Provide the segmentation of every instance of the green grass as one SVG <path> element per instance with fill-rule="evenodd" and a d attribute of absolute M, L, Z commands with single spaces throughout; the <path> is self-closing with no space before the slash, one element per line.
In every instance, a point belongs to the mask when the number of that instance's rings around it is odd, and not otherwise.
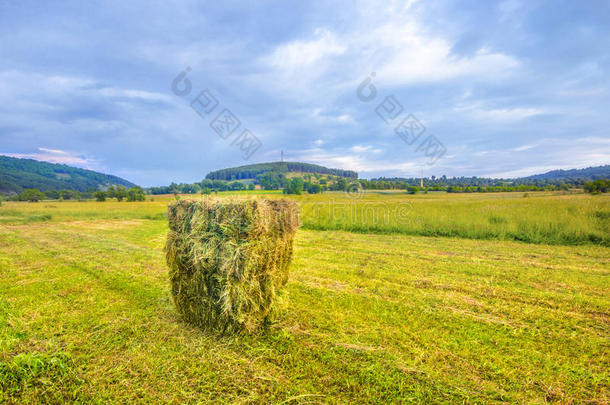
<path fill-rule="evenodd" d="M 63 402 L 78 398 L 85 399 L 80 393 L 81 385 L 83 381 L 76 377 L 73 371 L 73 363 L 70 355 L 62 352 L 49 354 L 45 353 L 30 352 L 17 354 L 6 361 L 0 363 L 0 385 L 5 401 L 20 398 L 25 395 L 49 402 Z M 71 390 L 65 390 L 68 386 Z"/>
<path fill-rule="evenodd" d="M 610 196 L 571 195 L 544 193 L 532 193 L 526 198 L 520 193 L 474 194 L 455 194 L 433 193 L 412 196 L 402 193 L 365 193 L 359 198 L 350 198 L 342 193 L 330 193 L 322 196 L 302 196 L 298 198 L 303 208 L 303 225 L 305 229 L 320 230 L 344 230 L 353 232 L 460 237 L 474 239 L 488 239 L 521 241 L 531 243 L 558 244 L 562 245 L 595 244 L 610 246 Z"/>
<path fill-rule="evenodd" d="M 168 228 L 163 213 L 169 199 L 157 198 L 153 203 L 97 202 L 5 203 L 0 209 L 0 402 L 19 403 L 77 402 L 354 403 L 410 402 L 531 403 L 607 403 L 610 399 L 609 346 L 610 332 L 610 249 L 592 242 L 571 246 L 462 238 L 411 236 L 418 228 L 400 228 L 396 235 L 379 226 L 375 234 L 305 229 L 298 231 L 290 280 L 282 300 L 279 321 L 262 335 L 223 337 L 204 333 L 181 321 L 172 305 L 162 248 Z M 541 224 L 558 222 L 557 218 L 537 218 L 537 214 L 562 215 L 568 224 L 559 233 L 607 220 L 607 197 L 537 195 L 523 200 L 531 206 L 522 209 L 518 196 L 437 196 L 366 195 L 362 198 L 381 204 L 409 201 L 413 205 L 409 215 L 425 212 L 424 219 L 439 228 L 444 222 L 435 215 L 445 211 L 445 221 L 458 229 L 469 215 L 491 232 L 526 217 Z M 312 204 L 335 195 L 298 197 L 306 212 Z M 470 211 L 494 206 L 500 207 L 484 216 Z M 581 232 L 598 232 L 607 238 L 607 229 L 594 227 Z M 46 221 L 30 218 L 51 215 Z"/>
<path fill-rule="evenodd" d="M 459 237 L 473 239 L 507 240 L 546 244 L 567 245 L 591 244 L 610 246 L 610 195 L 600 195 L 530 192 L 526 198 L 520 193 L 454 194 L 436 193 L 413 195 L 397 192 L 366 192 L 359 198 L 350 198 L 345 193 L 331 192 L 317 195 L 286 196 L 277 192 L 243 191 L 239 192 L 222 192 L 205 198 L 292 198 L 299 202 L 301 209 L 301 219 L 304 229 L 315 230 L 342 230 L 361 233 L 414 235 L 440 237 Z M 50 220 L 49 215 L 56 221 L 87 219 L 145 219 L 166 220 L 165 211 L 168 201 L 172 201 L 174 196 L 155 196 L 155 201 L 133 203 L 108 201 L 101 206 L 91 202 L 61 202 L 21 203 L 7 202 L 0 209 L 0 224 L 19 223 Z M 204 198 L 199 195 L 183 195 L 182 198 Z"/>

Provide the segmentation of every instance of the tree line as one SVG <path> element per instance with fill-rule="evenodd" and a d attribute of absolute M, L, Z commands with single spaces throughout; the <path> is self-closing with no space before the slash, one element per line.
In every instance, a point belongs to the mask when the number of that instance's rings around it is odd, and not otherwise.
<path fill-rule="evenodd" d="M 141 187 L 137 186 L 129 188 L 119 185 L 120 186 L 111 186 L 106 190 L 101 190 L 91 189 L 85 192 L 81 192 L 72 190 L 50 190 L 42 192 L 38 189 L 25 189 L 20 194 L 11 196 L 7 199 L 10 201 L 26 201 L 35 202 L 43 200 L 85 200 L 94 198 L 98 201 L 105 201 L 114 197 L 117 201 L 127 200 L 125 201 L 144 201 L 146 197 L 144 191 Z"/>
<path fill-rule="evenodd" d="M 324 174 L 354 179 L 358 177 L 357 172 L 349 170 L 335 169 L 313 164 L 298 162 L 274 162 L 268 163 L 255 164 L 218 170 L 208 173 L 205 178 L 211 180 L 223 180 L 228 181 L 248 179 L 253 179 L 262 174 L 271 172 L 279 174 L 280 173 L 295 172 Z"/>
<path fill-rule="evenodd" d="M 94 192 L 93 195 L 98 202 L 106 201 L 107 198 L 116 198 L 117 201 L 121 201 L 124 199 L 131 202 L 139 201 L 143 201 L 146 199 L 144 190 L 141 187 L 137 186 L 127 189 L 122 186 L 110 186 L 107 190 L 103 191 L 102 190 Z"/>
<path fill-rule="evenodd" d="M 433 191 L 443 191 L 448 193 L 503 192 L 551 191 L 566 190 L 579 184 L 569 184 L 562 182 L 556 185 L 551 182 L 542 182 L 546 184 L 492 185 L 469 185 L 462 183 L 446 185 L 452 181 L 434 185 L 424 182 L 424 188 L 413 184 L 418 179 L 350 180 L 341 177 L 337 178 L 319 178 L 317 182 L 311 181 L 315 176 L 288 178 L 282 174 L 263 173 L 257 177 L 257 182 L 266 190 L 282 190 L 284 194 L 299 194 L 306 193 L 315 194 L 327 191 L 346 191 L 355 184 L 363 190 L 403 190 L 410 194 Z M 145 201 L 147 192 L 138 185 L 129 189 L 121 185 L 110 187 L 105 190 L 90 189 L 85 192 L 70 190 L 50 190 L 42 192 L 38 189 L 27 189 L 19 194 L 9 197 L 8 201 L 39 201 L 47 199 L 58 200 L 84 200 L 94 198 L 98 201 L 105 201 L 110 198 L 119 201 Z M 149 194 L 209 194 L 213 192 L 224 191 L 255 190 L 255 183 L 246 184 L 236 181 L 232 182 L 206 179 L 199 183 L 185 184 L 177 184 L 173 183 L 169 186 L 153 187 L 147 190 Z M 584 182 L 582 186 L 585 192 L 595 194 L 610 192 L 610 179 L 599 179 L 594 181 Z"/>
<path fill-rule="evenodd" d="M 596 194 L 605 193 L 610 191 L 610 179 L 600 179 L 585 183 L 584 189 L 587 193 Z"/>
<path fill-rule="evenodd" d="M 420 178 L 398 178 L 352 179 L 314 173 L 305 173 L 300 176 L 290 178 L 283 173 L 271 172 L 264 172 L 247 181 L 230 181 L 205 179 L 200 182 L 179 184 L 173 183 L 168 186 L 152 187 L 146 190 L 152 194 L 190 194 L 201 193 L 206 194 L 223 191 L 254 190 L 257 185 L 264 190 L 281 190 L 285 193 L 298 194 L 305 192 L 310 193 L 318 193 L 328 191 L 343 191 L 355 186 L 364 190 L 403 190 L 408 193 L 412 194 L 420 192 L 441 191 L 452 193 L 497 192 L 559 191 L 574 188 L 583 188 L 587 182 L 583 179 L 539 179 L 526 181 L 519 179 L 495 179 L 472 177 L 455 177 L 449 178 L 445 176 L 424 178 L 422 188 Z"/>

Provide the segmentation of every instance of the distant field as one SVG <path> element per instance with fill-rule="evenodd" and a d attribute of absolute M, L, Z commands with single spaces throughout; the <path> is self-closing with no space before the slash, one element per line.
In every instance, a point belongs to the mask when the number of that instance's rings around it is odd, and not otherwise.
<path fill-rule="evenodd" d="M 608 196 L 531 194 L 451 195 L 368 194 L 352 201 L 341 193 L 295 197 L 303 207 L 304 229 L 297 233 L 295 258 L 278 323 L 262 336 L 218 338 L 189 326 L 180 321 L 172 305 L 162 249 L 167 230 L 164 212 L 170 197 L 155 197 L 155 202 L 72 202 L 4 203 L 0 208 L 0 402 L 60 402 L 68 400 L 105 403 L 213 401 L 223 403 L 275 402 L 286 403 L 470 402 L 475 403 L 607 403 L 610 399 L 610 249 L 608 243 Z M 341 212 L 371 212 L 371 207 L 408 207 L 393 223 L 375 223 L 375 213 L 340 220 Z M 333 217 L 326 217 L 319 204 L 334 206 Z M 412 236 L 425 233 L 463 237 Z M 540 243 L 514 242 L 512 238 Z"/>
<path fill-rule="evenodd" d="M 531 243 L 570 244 L 592 243 L 610 246 L 610 196 L 592 196 L 583 194 L 567 195 L 543 193 L 514 193 L 462 194 L 433 193 L 411 196 L 404 193 L 365 193 L 359 198 L 349 198 L 340 193 L 333 195 L 302 197 L 304 227 L 308 229 L 327 230 L 343 230 L 368 233 L 395 233 L 426 236 L 446 236 L 479 239 L 493 239 L 523 241 Z"/>
<path fill-rule="evenodd" d="M 337 192 L 314 195 L 288 196 L 298 201 L 301 207 L 303 228 L 314 230 L 345 230 L 350 232 L 460 237 L 474 239 L 514 240 L 535 243 L 572 245 L 579 244 L 597 244 L 610 247 L 610 195 L 567 194 L 538 192 L 522 193 L 455 194 L 437 193 L 409 195 L 403 192 L 367 192 L 355 198 Z M 133 209 L 129 203 L 108 201 L 102 204 L 103 210 L 93 203 L 65 202 L 43 202 L 36 204 L 21 204 L 18 210 L 13 209 L 16 203 L 7 203 L 0 210 L 0 224 L 15 221 L 27 222 L 41 220 L 41 216 L 51 215 L 53 220 L 66 220 L 82 218 L 118 219 L 122 217 L 163 220 L 166 204 L 173 196 L 154 196 L 155 202 L 137 203 L 138 209 Z M 287 197 L 278 192 L 243 191 L 239 192 L 218 193 L 209 198 L 254 198 L 264 193 L 267 198 L 280 198 Z M 182 198 L 203 198 L 199 195 L 183 195 Z"/>

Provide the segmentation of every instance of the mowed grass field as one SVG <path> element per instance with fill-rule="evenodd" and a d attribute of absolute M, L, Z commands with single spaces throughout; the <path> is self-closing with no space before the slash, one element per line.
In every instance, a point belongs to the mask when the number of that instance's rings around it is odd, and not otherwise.
<path fill-rule="evenodd" d="M 607 196 L 528 194 L 415 195 L 367 193 L 356 199 L 331 193 L 296 197 L 302 207 L 303 228 L 297 232 L 291 276 L 281 303 L 280 319 L 268 332 L 253 336 L 220 336 L 207 334 L 180 321 L 172 305 L 163 250 L 167 228 L 164 212 L 169 199 L 156 197 L 154 202 L 68 202 L 4 203 L 0 208 L 0 402 L 18 403 L 77 402 L 120 403 L 132 402 L 303 403 L 457 403 L 608 403 L 610 399 L 610 249 L 608 245 L 610 200 Z M 377 212 L 388 212 L 389 222 L 379 222 Z M 252 198 L 247 193 L 229 198 Z"/>

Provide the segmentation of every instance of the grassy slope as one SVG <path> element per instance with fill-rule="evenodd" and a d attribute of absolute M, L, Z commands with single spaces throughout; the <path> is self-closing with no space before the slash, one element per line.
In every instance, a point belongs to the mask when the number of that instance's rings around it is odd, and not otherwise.
<path fill-rule="evenodd" d="M 337 402 L 423 401 L 524 402 L 608 400 L 609 279 L 610 249 L 597 246 L 554 246 L 495 241 L 304 231 L 298 233 L 295 259 L 280 322 L 265 336 L 222 338 L 206 335 L 178 320 L 171 303 L 162 248 L 167 228 L 160 214 L 165 201 L 140 203 L 5 203 L 1 208 L 0 239 L 0 398 L 29 402 L 72 399 L 106 402 L 195 401 L 243 402 L 250 401 Z"/>

